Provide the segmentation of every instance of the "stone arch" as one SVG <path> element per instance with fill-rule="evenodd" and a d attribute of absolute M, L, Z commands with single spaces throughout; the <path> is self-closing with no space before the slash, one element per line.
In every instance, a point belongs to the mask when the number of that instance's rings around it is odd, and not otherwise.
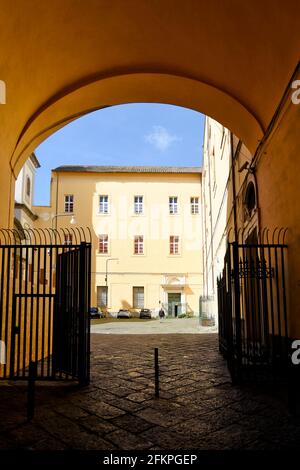
<path fill-rule="evenodd" d="M 12 167 L 18 172 L 30 154 L 39 144 L 53 133 L 74 120 L 90 112 L 110 106 L 141 102 L 170 104 L 185 107 L 209 115 L 231 130 L 254 150 L 257 144 L 257 136 L 263 137 L 263 128 L 255 117 L 239 100 L 227 93 L 217 88 L 193 78 L 174 74 L 146 72 L 137 73 L 123 74 L 94 79 L 90 81 L 84 80 L 55 95 L 42 106 L 28 119 L 19 136 L 17 144 L 11 159 Z"/>

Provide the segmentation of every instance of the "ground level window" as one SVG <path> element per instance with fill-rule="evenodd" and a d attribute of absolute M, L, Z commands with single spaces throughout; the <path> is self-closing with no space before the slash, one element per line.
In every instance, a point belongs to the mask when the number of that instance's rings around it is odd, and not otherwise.
<path fill-rule="evenodd" d="M 133 287 L 133 308 L 144 308 L 144 287 Z"/>
<path fill-rule="evenodd" d="M 97 305 L 99 308 L 108 306 L 107 305 L 107 287 L 105 286 L 97 286 Z"/>

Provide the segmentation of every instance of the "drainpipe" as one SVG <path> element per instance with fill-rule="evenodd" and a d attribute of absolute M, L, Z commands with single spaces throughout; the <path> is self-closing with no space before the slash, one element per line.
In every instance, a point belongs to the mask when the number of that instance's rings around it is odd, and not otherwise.
<path fill-rule="evenodd" d="M 56 199 L 55 214 L 57 217 L 58 211 L 58 193 L 59 177 L 59 173 L 57 173 L 57 177 L 56 192 Z M 55 227 L 57 231 L 57 218 L 56 216 L 56 220 Z"/>
<path fill-rule="evenodd" d="M 238 242 L 238 237 L 237 216 L 237 203 L 235 175 L 235 165 L 236 159 L 239 154 L 242 144 L 243 143 L 239 140 L 235 153 L 234 151 L 233 140 L 233 136 L 232 132 L 230 132 L 231 144 L 231 162 L 232 184 L 232 188 L 233 206 L 234 228 L 234 236 L 235 242 Z"/>
<path fill-rule="evenodd" d="M 208 153 L 208 163 L 209 189 L 209 195 L 210 215 L 210 229 L 211 235 L 210 239 L 211 259 L 211 263 L 212 283 L 212 288 L 214 294 L 214 284 L 215 286 L 214 277 L 214 263 L 213 242 L 213 231 L 212 210 L 212 198 L 211 177 L 211 173 L 210 156 Z"/>

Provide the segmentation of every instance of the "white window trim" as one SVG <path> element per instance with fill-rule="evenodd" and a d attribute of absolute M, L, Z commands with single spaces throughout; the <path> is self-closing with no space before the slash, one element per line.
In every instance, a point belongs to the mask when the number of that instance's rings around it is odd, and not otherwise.
<path fill-rule="evenodd" d="M 174 216 L 179 215 L 179 197 L 177 196 L 169 196 L 168 201 L 168 211 L 170 216 Z M 171 212 L 170 209 L 171 202 L 170 201 L 171 198 L 176 198 L 177 200 L 177 202 L 175 206 L 173 201 L 172 205 L 173 203 L 173 207 L 176 207 L 177 209 L 177 211 L 175 212 Z"/>
<path fill-rule="evenodd" d="M 200 214 L 200 197 L 198 196 L 191 196 L 190 199 L 190 212 L 192 216 L 195 216 Z M 198 207 L 198 212 L 193 212 L 192 209 L 193 206 Z M 198 199 L 198 203 L 196 204 L 197 203 L 192 203 L 192 199 Z"/>
<path fill-rule="evenodd" d="M 74 194 L 64 194 L 64 213 L 71 214 L 75 213 L 74 212 L 74 207 L 75 201 Z M 72 201 L 73 207 L 72 211 L 66 211 L 66 204 L 69 204 L 70 206 L 71 202 L 70 201 L 66 202 L 66 198 L 72 196 L 73 200 Z"/>
<path fill-rule="evenodd" d="M 105 257 L 110 256 L 110 239 L 109 234 L 98 234 L 98 244 L 97 255 Z M 100 252 L 100 237 L 102 236 L 107 236 L 107 252 L 105 253 Z"/>
<path fill-rule="evenodd" d="M 108 194 L 99 194 L 98 199 L 98 215 L 105 216 L 110 215 L 110 195 Z M 107 197 L 107 212 L 101 212 L 100 207 L 101 207 L 100 200 L 101 197 Z"/>
<path fill-rule="evenodd" d="M 144 215 L 144 196 L 142 195 L 134 195 L 133 200 L 133 214 L 136 216 L 140 216 Z M 142 205 L 142 211 L 140 212 L 136 212 L 135 210 L 136 204 Z M 142 202 L 137 203 L 135 202 L 135 198 L 142 198 Z"/>

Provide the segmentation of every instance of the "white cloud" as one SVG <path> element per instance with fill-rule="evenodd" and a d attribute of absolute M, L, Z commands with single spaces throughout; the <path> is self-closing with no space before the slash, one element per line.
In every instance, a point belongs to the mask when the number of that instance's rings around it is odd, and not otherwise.
<path fill-rule="evenodd" d="M 158 150 L 163 151 L 167 150 L 174 142 L 182 140 L 178 136 L 170 134 L 167 129 L 162 126 L 153 126 L 153 129 L 151 133 L 145 136 L 145 141 L 151 144 L 158 149 Z"/>

